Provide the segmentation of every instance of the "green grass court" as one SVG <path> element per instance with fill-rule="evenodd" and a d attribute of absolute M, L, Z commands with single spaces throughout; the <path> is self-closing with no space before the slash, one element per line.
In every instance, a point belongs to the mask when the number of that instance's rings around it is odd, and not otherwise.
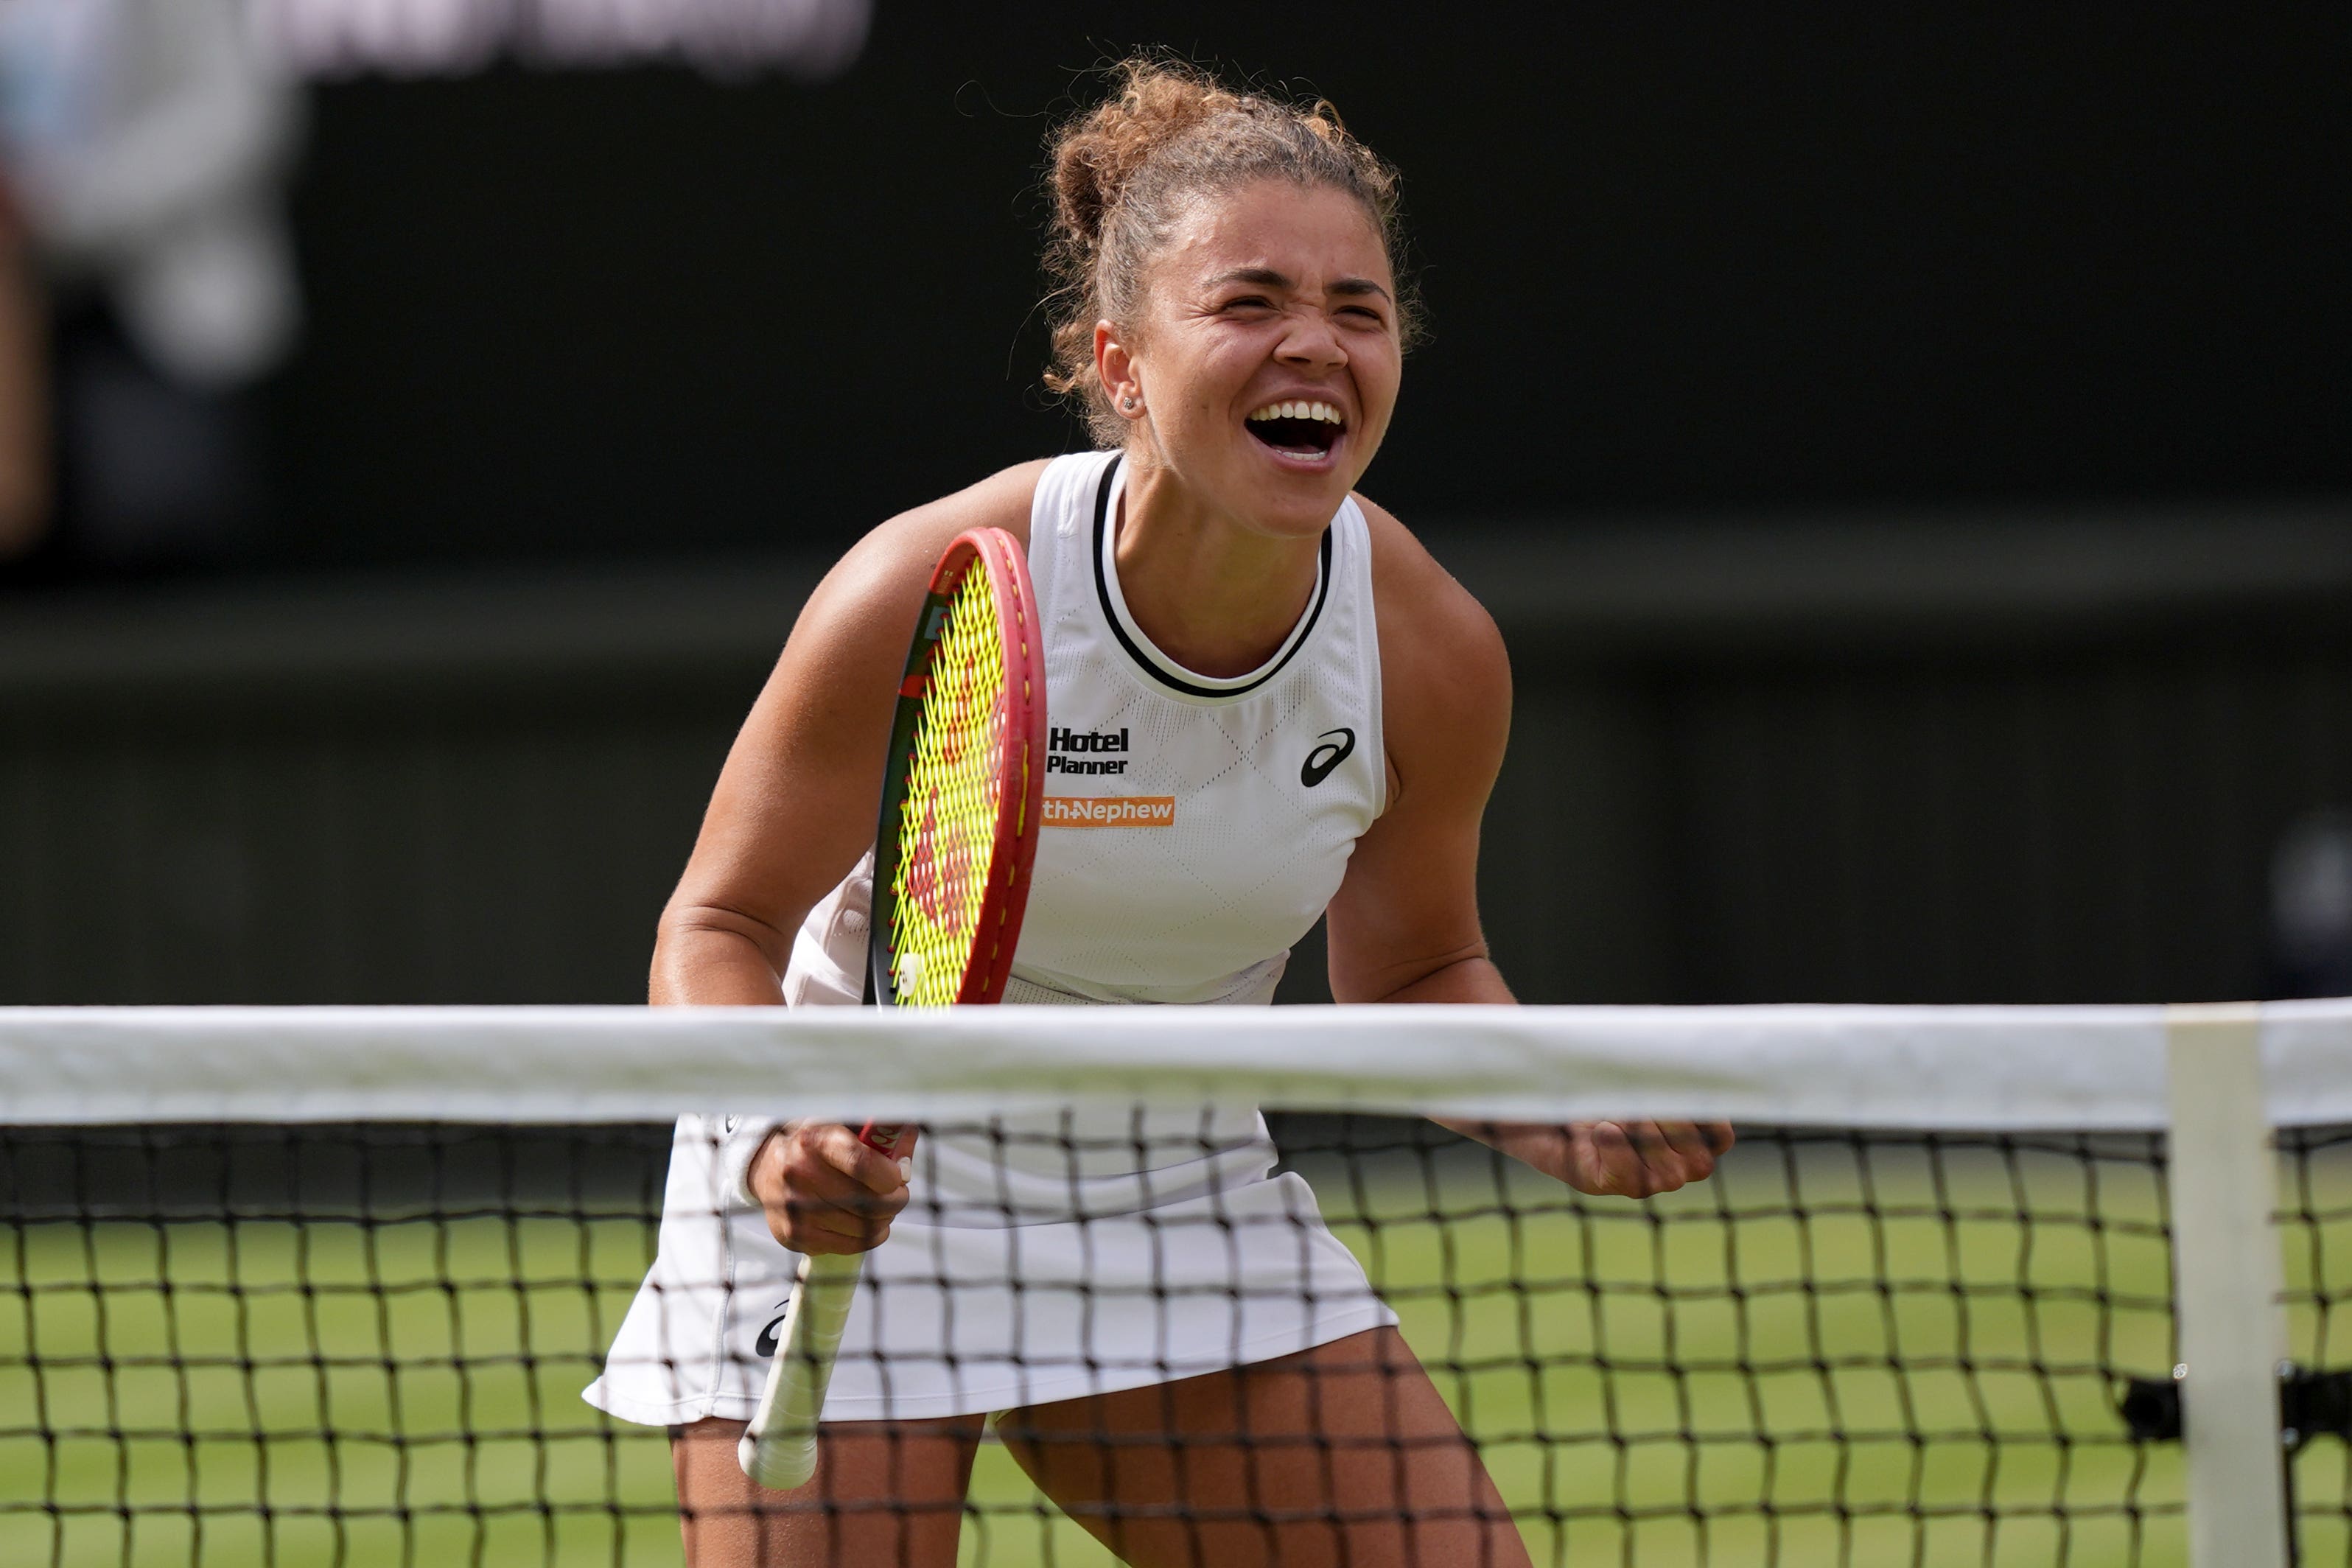
<path fill-rule="evenodd" d="M 1540 1563 L 1697 1564 L 2168 1565 L 2182 1562 L 2178 1450 L 2124 1445 L 2099 1364 L 2158 1371 L 2170 1360 L 2156 1181 L 2145 1163 L 2098 1162 L 2095 1205 L 2079 1159 L 1965 1153 L 1936 1166 L 1914 1150 L 1782 1152 L 1751 1145 L 1713 1184 L 1652 1205 L 1568 1204 L 1562 1192 L 1522 1171 L 1500 1188 L 1485 1160 L 1391 1161 L 1358 1186 L 1308 1162 L 1328 1216 L 1370 1267 L 1486 1455 Z M 32 1225 L 0 1232 L 0 1564 L 673 1564 L 679 1560 L 664 1440 L 657 1432 L 609 1423 L 577 1398 L 645 1267 L 648 1229 L 635 1215 L 587 1220 Z M 965 1562 L 1006 1568 L 1109 1561 L 1076 1527 L 1050 1518 L 1001 1448 L 983 1450 L 965 1531 Z M 2318 1445 L 2299 1468 L 2305 1510 L 2337 1508 L 2345 1492 L 2341 1450 Z M 2344 1559 L 2342 1513 L 2305 1522 L 2305 1562 Z M 2330 1218 L 2326 1247 L 2290 1246 L 2290 1290 L 2347 1239 Z M 2324 1323 L 2303 1310 L 2295 1337 L 2308 1354 Z"/>

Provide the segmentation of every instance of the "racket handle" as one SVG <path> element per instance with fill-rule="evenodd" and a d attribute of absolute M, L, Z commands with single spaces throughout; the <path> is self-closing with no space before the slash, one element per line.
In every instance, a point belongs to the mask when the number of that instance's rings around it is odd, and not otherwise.
<path fill-rule="evenodd" d="M 819 1421 L 835 1360 L 863 1268 L 862 1254 L 801 1257 L 796 1284 L 761 1400 L 739 1444 L 739 1465 L 756 1485 L 773 1490 L 793 1490 L 809 1482 L 815 1468 Z M 886 1155 L 893 1152 L 905 1131 L 904 1126 L 877 1126 L 870 1122 L 859 1133 L 862 1142 Z"/>
<path fill-rule="evenodd" d="M 908 1130 L 905 1124 L 878 1124 L 869 1121 L 861 1130 L 858 1135 L 862 1143 L 886 1155 L 894 1155 L 898 1142 Z"/>
<path fill-rule="evenodd" d="M 746 1477 L 765 1489 L 789 1491 L 803 1485 L 812 1478 L 816 1462 L 818 1424 L 835 1356 L 863 1267 L 862 1255 L 803 1257 L 798 1280 L 760 1403 L 739 1445 L 739 1462 Z"/>

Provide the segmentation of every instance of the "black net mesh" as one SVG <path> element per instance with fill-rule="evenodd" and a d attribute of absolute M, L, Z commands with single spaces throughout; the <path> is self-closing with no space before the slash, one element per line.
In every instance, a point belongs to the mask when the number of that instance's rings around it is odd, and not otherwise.
<path fill-rule="evenodd" d="M 2352 1424 L 2352 1381 L 2339 1375 L 2352 1365 L 2352 1128 L 2289 1128 L 2278 1131 L 2283 1202 L 2277 1217 L 2283 1237 L 2290 1352 L 2297 1373 L 2285 1405 L 2293 1426 L 2299 1404 L 2309 1416 L 2289 1436 L 2289 1483 L 2300 1562 L 2307 1564 L 2352 1563 L 2352 1451 L 2344 1439 Z"/>
<path fill-rule="evenodd" d="M 1305 1178 L 1482 1458 L 1534 1563 L 2162 1565 L 2184 1561 L 2179 1445 L 2134 1441 L 2116 1408 L 2124 1378 L 2163 1378 L 2174 1359 L 2162 1143 L 2153 1137 L 1890 1134 L 1748 1128 L 1713 1180 L 1646 1202 L 1586 1197 L 1423 1121 L 1294 1116 L 1273 1120 L 1285 1166 Z M 677 1563 L 682 1550 L 667 1434 L 583 1404 L 655 1252 L 671 1129 L 233 1125 L 0 1131 L 0 1563 Z M 1410 1511 L 1432 1454 L 1398 1443 L 1387 1495 L 1333 1501 L 1206 1479 L 1193 1514 L 1146 1499 L 1046 1503 L 1013 1456 L 1098 1480 L 1184 1460 L 1127 1426 L 1011 1414 L 995 1423 L 959 1510 L 963 1563 L 1106 1563 L 1105 1540 L 1207 1563 L 1364 1560 L 1376 1514 Z M 2346 1356 L 2352 1141 L 2335 1131 L 2284 1139 L 2289 1298 L 2297 1358 L 2322 1368 Z M 2305 1563 L 2342 1561 L 2352 1549 L 2344 1452 L 2332 1439 L 2306 1447 L 2296 1467 Z M 1276 1412 L 1185 1410 L 1206 1467 L 1211 1446 L 1332 1447 Z M 1096 1306 L 1140 1321 L 1189 1287 L 1166 1284 Z"/>

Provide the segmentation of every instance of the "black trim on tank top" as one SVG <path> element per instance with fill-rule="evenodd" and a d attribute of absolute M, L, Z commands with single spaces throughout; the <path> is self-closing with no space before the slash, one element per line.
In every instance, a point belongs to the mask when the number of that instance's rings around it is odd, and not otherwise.
<path fill-rule="evenodd" d="M 1093 563 L 1099 605 L 1112 635 L 1139 669 L 1155 681 L 1186 696 L 1205 700 L 1230 699 L 1255 691 L 1272 680 L 1308 642 L 1329 594 L 1333 569 L 1333 531 L 1328 525 L 1320 540 L 1318 589 L 1303 623 L 1278 660 L 1255 679 L 1240 686 L 1206 687 L 1195 685 L 1174 677 L 1150 658 L 1129 635 L 1111 595 L 1107 574 L 1108 506 L 1114 479 L 1124 460 L 1123 454 L 1107 465 L 1097 490 L 1092 535 Z"/>

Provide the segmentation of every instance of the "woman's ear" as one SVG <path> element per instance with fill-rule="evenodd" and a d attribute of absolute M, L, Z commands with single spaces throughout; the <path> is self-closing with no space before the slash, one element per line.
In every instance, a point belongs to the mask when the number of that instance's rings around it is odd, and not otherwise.
<path fill-rule="evenodd" d="M 1139 418 L 1145 409 L 1139 368 L 1135 356 L 1110 321 L 1097 321 L 1094 334 L 1095 363 L 1103 387 L 1115 411 L 1123 418 Z"/>

